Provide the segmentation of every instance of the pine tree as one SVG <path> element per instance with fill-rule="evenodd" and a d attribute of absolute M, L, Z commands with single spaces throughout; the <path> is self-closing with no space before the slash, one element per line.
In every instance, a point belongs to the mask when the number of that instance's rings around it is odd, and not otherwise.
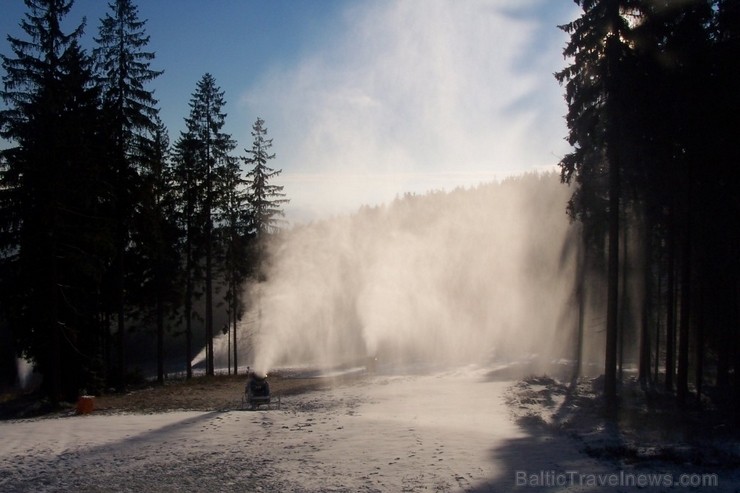
<path fill-rule="evenodd" d="M 164 366 L 165 350 L 164 343 L 166 319 L 171 317 L 180 306 L 181 292 L 179 275 L 180 251 L 180 230 L 176 222 L 177 197 L 175 193 L 173 172 L 169 159 L 169 141 L 166 127 L 157 116 L 155 131 L 141 143 L 141 171 L 142 185 L 132 233 L 132 271 L 136 282 L 131 284 L 132 302 L 139 310 L 138 317 L 145 325 L 154 325 L 156 336 L 157 379 L 160 384 L 164 383 Z"/>
<path fill-rule="evenodd" d="M 272 147 L 272 139 L 268 139 L 264 120 L 258 117 L 252 127 L 253 144 L 251 149 L 245 149 L 248 155 L 242 159 L 251 167 L 247 174 L 247 183 L 249 188 L 248 197 L 251 218 L 250 231 L 251 240 L 249 250 L 249 256 L 252 267 L 252 274 L 258 283 L 266 280 L 265 264 L 267 243 L 271 235 L 278 232 L 284 213 L 281 206 L 289 202 L 285 197 L 282 186 L 272 184 L 271 180 L 279 175 L 282 171 L 269 167 L 268 162 L 276 157 L 269 152 Z M 260 295 L 257 293 L 257 315 L 259 325 L 261 322 Z"/>
<path fill-rule="evenodd" d="M 275 154 L 268 153 L 272 147 L 272 139 L 267 138 L 267 130 L 262 119 L 258 118 L 253 125 L 252 129 L 253 143 L 251 150 L 244 149 L 248 156 L 244 158 L 247 165 L 251 165 L 251 170 L 247 174 L 247 181 L 250 189 L 249 200 L 252 211 L 252 231 L 258 242 L 263 241 L 269 235 L 278 231 L 284 215 L 282 208 L 290 200 L 284 198 L 283 187 L 271 183 L 272 179 L 280 175 L 283 170 L 276 170 L 268 166 L 268 162 L 275 158 Z"/>
<path fill-rule="evenodd" d="M 13 214 L 12 209 L 14 189 L 8 188 L 9 182 L 6 178 L 8 169 L 6 154 L 0 151 L 0 300 L 10 300 L 14 289 L 11 282 L 14 277 L 13 268 L 15 263 L 17 239 L 15 234 L 17 229 L 13 222 Z M 17 365 L 15 364 L 16 354 L 15 345 L 6 310 L 0 305 L 0 376 L 0 388 L 10 388 L 16 385 L 18 376 Z"/>
<path fill-rule="evenodd" d="M 157 131 L 157 103 L 152 91 L 147 90 L 145 86 L 164 72 L 150 69 L 150 63 L 155 57 L 154 52 L 144 51 L 151 38 L 145 34 L 146 20 L 139 20 L 137 7 L 129 0 L 114 0 L 109 6 L 110 10 L 100 22 L 99 35 L 95 40 L 98 45 L 94 52 L 98 72 L 116 143 L 129 159 L 135 159 L 138 140 L 146 140 L 149 134 Z"/>
<path fill-rule="evenodd" d="M 62 398 L 75 399 L 79 389 L 94 383 L 98 367 L 97 324 L 98 294 L 103 269 L 109 257 L 109 235 L 101 206 L 105 183 L 101 166 L 99 95 L 93 79 L 90 60 L 77 43 L 84 26 L 84 22 L 67 35 L 60 29 L 72 6 L 72 0 L 25 0 L 28 11 L 21 25 L 28 39 L 9 38 L 14 57 L 1 56 L 5 72 L 2 96 L 8 106 L 0 115 L 1 135 L 15 146 L 3 151 L 4 168 L 0 185 L 2 192 L 2 257 L 13 288 L 11 301 L 3 306 L 14 332 L 17 347 L 45 377 L 46 390 L 54 403 Z"/>
<path fill-rule="evenodd" d="M 192 379 L 193 341 L 193 331 L 192 327 L 194 314 L 193 305 L 196 294 L 196 284 L 200 277 L 198 244 L 200 244 L 201 233 L 198 218 L 198 207 L 199 185 L 196 179 L 197 164 L 196 159 L 196 152 L 197 144 L 189 133 L 183 133 L 174 145 L 173 168 L 174 185 L 177 198 L 177 207 L 176 216 L 179 230 L 181 234 L 181 243 L 182 257 L 181 275 L 184 279 L 183 308 L 185 343 L 185 366 L 187 379 Z"/>
<path fill-rule="evenodd" d="M 101 20 L 97 40 L 98 46 L 94 52 L 105 104 L 106 124 L 109 141 L 109 163 L 112 168 L 112 176 L 116 230 L 116 253 L 113 277 L 114 306 L 110 308 L 116 313 L 118 337 L 118 383 L 121 388 L 125 385 L 126 365 L 125 348 L 125 303 L 126 253 L 135 206 L 135 197 L 141 184 L 137 169 L 140 152 L 139 144 L 145 143 L 149 132 L 155 132 L 156 102 L 152 91 L 146 90 L 145 85 L 163 73 L 150 69 L 150 63 L 155 54 L 144 50 L 150 39 L 145 33 L 145 21 L 139 20 L 137 7 L 129 0 L 115 0 L 109 4 L 110 12 Z"/>
<path fill-rule="evenodd" d="M 195 194 L 195 204 L 199 213 L 196 217 L 199 229 L 202 234 L 201 242 L 204 264 L 205 318 L 206 352 L 206 372 L 209 376 L 214 374 L 213 347 L 213 310 L 214 244 L 214 218 L 218 205 L 218 198 L 223 188 L 220 178 L 225 175 L 224 168 L 228 165 L 230 158 L 229 153 L 235 148 L 235 144 L 229 135 L 223 132 L 226 115 L 223 111 L 225 105 L 224 94 L 216 84 L 214 77 L 207 72 L 198 83 L 190 102 L 190 114 L 186 121 L 187 129 L 181 138 L 183 145 L 188 147 L 188 160 L 183 162 L 194 167 L 186 172 L 192 173 L 192 183 L 196 186 L 192 190 Z"/>
<path fill-rule="evenodd" d="M 608 226 L 608 274 L 605 363 L 605 394 L 609 408 L 616 406 L 618 319 L 619 227 L 622 169 L 624 158 L 623 152 L 625 116 L 623 112 L 628 99 L 625 93 L 625 62 L 629 55 L 628 40 L 630 36 L 628 21 L 623 14 L 632 7 L 628 0 L 576 0 L 584 11 L 579 19 L 561 27 L 571 38 L 564 52 L 564 56 L 573 58 L 573 64 L 555 75 L 558 81 L 566 84 L 566 98 L 569 108 L 567 119 L 569 131 L 568 141 L 576 149 L 560 162 L 563 180 L 570 183 L 574 176 L 581 187 L 571 202 L 571 214 L 589 217 L 595 209 L 606 221 L 597 221 Z"/>
<path fill-rule="evenodd" d="M 243 308 L 240 295 L 241 287 L 249 272 L 248 244 L 250 239 L 249 229 L 251 222 L 251 218 L 245 178 L 243 178 L 239 160 L 233 158 L 228 160 L 222 171 L 222 182 L 223 190 L 220 195 L 219 206 L 219 222 L 218 233 L 223 254 L 222 266 L 223 274 L 227 289 L 225 294 L 229 319 L 230 340 L 233 341 L 233 360 L 234 375 L 238 370 L 237 329 L 237 322 L 242 317 Z"/>

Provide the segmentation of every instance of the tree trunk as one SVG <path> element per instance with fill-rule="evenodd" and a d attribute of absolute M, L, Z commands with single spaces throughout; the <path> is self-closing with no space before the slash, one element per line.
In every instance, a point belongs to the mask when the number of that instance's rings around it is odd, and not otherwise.
<path fill-rule="evenodd" d="M 649 380 L 651 366 L 650 358 L 651 354 L 650 343 L 650 326 L 649 322 L 651 310 L 651 301 L 652 297 L 650 267 L 650 255 L 652 250 L 651 233 L 649 225 L 643 229 L 644 239 L 644 247 L 642 263 L 643 301 L 641 314 L 640 352 L 638 377 L 644 389 Z"/>
<path fill-rule="evenodd" d="M 210 376 L 214 375 L 214 351 L 213 340 L 214 336 L 213 325 L 213 298 L 212 275 L 212 250 L 211 243 L 212 239 L 210 209 L 205 213 L 207 214 L 206 225 L 206 245 L 205 292 L 205 326 L 207 346 L 206 355 L 206 366 L 207 364 L 206 374 Z M 206 207 L 210 207 L 209 203 Z"/>
<path fill-rule="evenodd" d="M 193 292 L 193 270 L 192 237 L 192 227 L 190 221 L 190 216 L 188 215 L 187 225 L 186 252 L 186 289 L 184 306 L 186 327 L 185 332 L 186 339 L 185 352 L 186 379 L 190 380 L 193 376 L 192 367 L 192 314 Z"/>
<path fill-rule="evenodd" d="M 656 318 L 655 331 L 656 335 L 655 340 L 655 348 L 654 373 L 653 382 L 657 385 L 659 378 L 660 352 L 661 315 L 661 302 L 662 280 L 661 263 L 659 258 L 657 265 L 657 281 L 658 281 L 656 294 L 655 298 L 657 305 L 655 309 Z"/>
<path fill-rule="evenodd" d="M 161 274 L 157 272 L 157 280 L 155 281 L 157 286 L 156 303 L 156 320 L 157 342 L 157 380 L 160 385 L 164 385 L 164 309 L 162 297 L 163 293 Z"/>
<path fill-rule="evenodd" d="M 628 302 L 627 280 L 628 272 L 628 229 L 626 217 L 626 211 L 623 216 L 622 229 L 621 227 L 622 237 L 622 255 L 620 264 L 621 270 L 620 301 L 619 305 L 621 308 L 618 313 L 618 380 L 621 382 L 623 378 L 623 372 L 626 334 L 626 322 Z"/>
<path fill-rule="evenodd" d="M 126 351 L 125 316 L 124 305 L 125 301 L 124 286 L 125 273 L 124 260 L 124 249 L 123 240 L 119 232 L 117 257 L 116 288 L 116 306 L 117 328 L 118 352 L 118 391 L 123 392 L 126 388 L 126 376 L 127 372 Z"/>
<path fill-rule="evenodd" d="M 581 374 L 583 359 L 584 325 L 585 305 L 585 295 L 584 291 L 585 277 L 585 263 L 586 247 L 583 243 L 578 247 L 576 271 L 576 302 L 578 306 L 575 365 L 571 383 L 574 387 Z"/>
<path fill-rule="evenodd" d="M 233 350 L 233 355 L 234 375 L 238 375 L 238 359 L 237 361 L 238 353 L 237 330 L 238 306 L 237 282 L 233 281 L 232 297 L 233 329 L 233 339 L 234 343 Z"/>
<path fill-rule="evenodd" d="M 51 255 L 50 261 L 49 284 L 49 296 L 50 308 L 48 320 L 51 337 L 49 348 L 50 352 L 49 356 L 51 373 L 48 377 L 50 381 L 50 386 L 49 395 L 52 406 L 57 407 L 61 401 L 63 384 L 62 379 L 63 362 L 61 352 L 61 342 L 60 332 L 62 329 L 59 323 L 59 292 L 58 288 L 59 282 L 57 264 L 56 239 L 56 214 L 54 210 L 51 217 L 52 222 L 50 251 Z"/>
<path fill-rule="evenodd" d="M 206 143 L 206 175 L 205 179 L 206 193 L 204 207 L 206 216 L 205 221 L 205 258 L 206 262 L 205 271 L 205 324 L 206 346 L 206 375 L 214 376 L 214 368 L 213 339 L 214 335 L 213 326 L 213 302 L 212 269 L 212 216 L 213 170 L 211 142 L 209 137 Z M 208 132 L 210 132 L 211 128 L 211 120 L 210 101 L 208 101 L 206 115 Z"/>
<path fill-rule="evenodd" d="M 693 310 L 697 317 L 696 324 L 695 371 L 695 379 L 697 403 L 701 405 L 701 397 L 703 389 L 704 352 L 705 350 L 704 329 L 703 316 L 703 289 L 700 280 L 698 283 L 699 291 L 697 298 L 699 305 Z"/>
<path fill-rule="evenodd" d="M 106 382 L 110 382 L 109 378 L 113 378 L 112 372 L 113 350 L 113 343 L 111 335 L 111 315 L 109 310 L 103 310 L 101 324 L 103 352 L 103 356 L 104 372 L 106 376 Z"/>
<path fill-rule="evenodd" d="M 720 344 L 717 350 L 717 386 L 722 389 L 728 389 L 730 385 L 730 371 L 731 351 L 734 344 L 734 341 L 729 330 L 725 329 L 720 331 Z"/>
<path fill-rule="evenodd" d="M 689 343 L 691 306 L 692 242 L 692 213 L 691 209 L 692 195 L 692 181 L 691 164 L 687 162 L 687 168 L 685 176 L 686 183 L 684 188 L 685 192 L 683 213 L 684 219 L 684 224 L 681 247 L 681 288 L 679 334 L 678 366 L 677 371 L 677 399 L 680 406 L 685 405 L 688 393 L 689 357 Z"/>
<path fill-rule="evenodd" d="M 732 331 L 731 339 L 734 358 L 734 402 L 735 420 L 736 424 L 740 424 L 740 333 L 737 328 Z M 735 317 L 735 326 L 740 323 L 740 280 L 736 279 L 735 284 L 736 307 L 734 315 Z"/>
<path fill-rule="evenodd" d="M 50 383 L 50 390 L 49 395 L 52 406 L 57 408 L 62 398 L 62 370 L 61 341 L 60 332 L 62 329 L 58 321 L 58 303 L 55 284 L 52 288 L 54 292 L 51 302 L 50 325 L 51 332 L 50 357 L 51 366 Z"/>
<path fill-rule="evenodd" d="M 677 399 L 680 405 L 685 405 L 688 392 L 689 341 L 690 328 L 691 282 L 691 236 L 690 227 L 688 224 L 682 239 L 681 272 L 681 285 L 680 308 L 678 361 L 676 385 L 677 383 Z"/>
<path fill-rule="evenodd" d="M 617 358 L 618 324 L 619 269 L 619 212 L 620 192 L 619 163 L 616 157 L 617 152 L 612 149 L 609 166 L 609 211 L 608 216 L 609 224 L 608 255 L 606 339 L 605 358 L 605 369 L 604 392 L 608 410 L 615 410 L 617 403 Z"/>
<path fill-rule="evenodd" d="M 667 251 L 668 256 L 667 275 L 666 326 L 666 338 L 665 387 L 667 391 L 673 391 L 674 386 L 675 362 L 675 344 L 676 330 L 675 315 L 676 311 L 675 304 L 676 297 L 675 268 L 675 211 L 672 207 L 670 214 L 669 223 L 669 233 Z"/>
<path fill-rule="evenodd" d="M 116 141 L 120 147 L 117 148 L 118 164 L 116 190 L 116 216 L 117 221 L 116 228 L 116 288 L 116 304 L 118 351 L 118 368 L 119 374 L 118 391 L 122 392 L 126 390 L 127 368 L 125 318 L 125 275 L 126 271 L 125 260 L 127 229 L 128 200 L 126 196 L 125 173 L 128 167 L 123 147 L 124 138 L 120 134 L 116 136 Z"/>

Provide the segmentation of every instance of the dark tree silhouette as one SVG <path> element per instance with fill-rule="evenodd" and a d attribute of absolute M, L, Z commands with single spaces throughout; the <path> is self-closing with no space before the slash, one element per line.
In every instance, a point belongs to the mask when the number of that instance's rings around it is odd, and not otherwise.
<path fill-rule="evenodd" d="M 274 153 L 270 154 L 272 146 L 272 139 L 267 139 L 267 129 L 264 125 L 265 121 L 258 117 L 252 127 L 253 144 L 251 149 L 245 149 L 247 156 L 243 158 L 250 169 L 247 174 L 247 181 L 249 189 L 248 200 L 251 212 L 251 219 L 250 232 L 253 239 L 250 249 L 250 257 L 253 264 L 253 275 L 258 283 L 266 280 L 265 266 L 267 246 L 270 236 L 278 232 L 284 213 L 281 207 L 290 201 L 284 197 L 283 187 L 272 183 L 272 179 L 278 176 L 282 171 L 269 167 L 268 162 L 276 157 Z M 257 324 L 261 324 L 261 301 L 259 291 L 257 297 Z"/>
<path fill-rule="evenodd" d="M 95 86 L 89 58 L 77 44 L 85 22 L 68 34 L 62 31 L 63 20 L 73 6 L 70 0 L 26 0 L 28 11 L 21 25 L 28 39 L 8 38 L 14 56 L 1 56 L 5 72 L 2 96 L 8 106 L 0 115 L 1 134 L 14 145 L 2 153 L 5 164 L 2 176 L 2 248 L 5 282 L 13 286 L 12 298 L 2 303 L 19 349 L 45 377 L 44 384 L 53 403 L 62 398 L 74 399 L 81 388 L 96 385 L 99 370 L 98 321 L 99 288 L 103 271 L 109 257 L 110 238 L 101 204 L 106 191 L 101 161 L 99 94 Z"/>
<path fill-rule="evenodd" d="M 247 179 L 249 186 L 249 201 L 252 211 L 252 229 L 258 241 L 270 234 L 278 231 L 284 215 L 282 208 L 290 199 L 284 199 L 283 186 L 271 184 L 272 179 L 280 175 L 283 170 L 276 170 L 268 166 L 268 162 L 276 156 L 269 152 L 272 147 L 272 139 L 267 139 L 267 129 L 264 125 L 265 121 L 258 117 L 252 128 L 253 143 L 251 149 L 245 149 L 248 155 L 244 159 L 246 164 L 251 167 L 247 174 Z"/>
<path fill-rule="evenodd" d="M 230 161 L 229 153 L 235 148 L 235 144 L 229 135 L 223 132 L 226 115 L 223 111 L 225 105 L 224 94 L 217 85 L 213 75 L 206 73 L 198 83 L 190 102 L 190 115 L 186 119 L 187 129 L 182 138 L 182 144 L 188 147 L 192 161 L 184 161 L 194 166 L 192 170 L 196 196 L 195 200 L 202 238 L 204 269 L 206 357 L 206 373 L 210 375 L 214 374 L 213 347 L 213 309 L 214 245 L 214 217 L 218 204 L 218 198 L 222 188 L 221 178 L 225 175 L 224 169 Z"/>
<path fill-rule="evenodd" d="M 156 117 L 157 125 L 151 136 L 141 143 L 141 171 L 142 187 L 132 230 L 132 266 L 131 300 L 138 309 L 136 315 L 143 325 L 155 325 L 156 341 L 157 379 L 160 384 L 164 383 L 165 335 L 166 323 L 180 306 L 181 294 L 180 265 L 180 230 L 176 221 L 177 196 L 175 192 L 173 170 L 169 160 L 169 141 L 166 126 Z"/>
<path fill-rule="evenodd" d="M 740 184 L 738 149 L 731 136 L 737 134 L 740 105 L 737 92 L 740 52 L 740 3 L 736 0 L 691 0 L 684 2 L 656 2 L 640 0 L 578 0 L 584 12 L 580 18 L 562 28 L 572 36 L 565 51 L 573 64 L 555 75 L 567 88 L 569 140 L 575 149 L 561 161 L 563 181 L 577 185 L 569 205 L 570 214 L 583 222 L 587 248 L 597 252 L 603 247 L 603 232 L 608 231 L 609 259 L 616 258 L 619 234 L 625 231 L 618 221 L 624 221 L 635 241 L 626 242 L 622 250 L 643 260 L 631 263 L 632 279 L 642 293 L 639 337 L 634 340 L 623 332 L 624 347 L 639 346 L 640 380 L 648 386 L 650 358 L 654 353 L 657 369 L 663 354 L 651 351 L 649 327 L 657 326 L 655 338 L 664 348 L 664 385 L 669 392 L 675 388 L 678 403 L 688 405 L 693 382 L 696 397 L 701 400 L 709 375 L 716 374 L 715 385 L 727 388 L 734 377 L 735 390 L 734 402 L 740 402 L 740 378 L 735 377 L 740 366 L 740 299 L 737 295 L 740 267 L 736 250 L 740 249 L 737 194 L 733 192 Z M 612 281 L 619 270 L 610 259 L 608 271 L 609 283 L 605 391 L 610 402 L 616 395 L 615 379 L 612 375 L 615 331 L 611 327 L 616 313 L 627 315 Z M 629 248 L 630 243 L 640 243 L 641 249 Z M 624 269 L 623 285 L 630 280 Z M 704 371 L 709 364 L 717 371 Z"/>
<path fill-rule="evenodd" d="M 238 159 L 232 158 L 227 161 L 222 171 L 222 192 L 219 199 L 218 230 L 219 242 L 223 253 L 222 266 L 222 274 L 227 287 L 225 295 L 229 320 L 230 339 L 232 343 L 234 375 L 238 370 L 238 355 L 237 324 L 243 313 L 244 309 L 241 296 L 241 288 L 249 273 L 250 261 L 248 249 L 250 238 L 249 228 L 251 223 L 251 218 L 246 183 Z"/>
<path fill-rule="evenodd" d="M 177 196 L 177 207 L 176 216 L 182 239 L 182 277 L 184 277 L 183 310 L 185 342 L 185 366 L 187 379 L 192 379 L 193 341 L 193 319 L 195 315 L 193 308 L 194 300 L 196 296 L 196 284 L 201 277 L 198 260 L 200 257 L 198 247 L 201 242 L 201 236 L 200 225 L 198 221 L 198 211 L 199 185 L 196 178 L 197 174 L 197 167 L 196 156 L 197 144 L 193 136 L 187 133 L 182 133 L 175 145 L 173 163 L 174 184 Z"/>
<path fill-rule="evenodd" d="M 152 91 L 147 90 L 145 86 L 163 72 L 151 70 L 150 61 L 155 57 L 152 52 L 145 51 L 150 39 L 145 33 L 145 21 L 139 20 L 137 7 L 129 0 L 115 0 L 109 4 L 110 12 L 100 21 L 99 34 L 96 40 L 98 46 L 95 50 L 96 64 L 103 93 L 109 146 L 108 164 L 112 169 L 112 177 L 116 231 L 116 254 L 113 266 L 113 304 L 112 311 L 116 313 L 118 340 L 118 383 L 121 388 L 125 385 L 127 366 L 126 357 L 125 298 L 126 256 L 135 207 L 135 202 L 141 182 L 137 169 L 142 152 L 141 145 L 151 145 L 147 141 L 149 134 L 156 130 L 155 118 L 157 114 L 156 102 Z"/>
<path fill-rule="evenodd" d="M 568 140 L 576 149 L 560 162 L 563 180 L 569 183 L 574 179 L 586 190 L 579 191 L 571 202 L 571 214 L 589 216 L 594 209 L 605 215 L 608 233 L 608 276 L 605 363 L 605 394 L 609 407 L 616 405 L 619 274 L 619 227 L 621 186 L 620 181 L 623 139 L 622 130 L 624 119 L 621 113 L 626 99 L 623 88 L 624 78 L 623 65 L 629 49 L 625 42 L 628 37 L 629 26 L 622 14 L 628 2 L 616 0 L 576 0 L 584 12 L 579 19 L 561 27 L 571 38 L 563 54 L 573 59 L 572 65 L 557 74 L 557 79 L 566 85 L 566 97 L 569 107 L 567 118 L 569 133 Z"/>

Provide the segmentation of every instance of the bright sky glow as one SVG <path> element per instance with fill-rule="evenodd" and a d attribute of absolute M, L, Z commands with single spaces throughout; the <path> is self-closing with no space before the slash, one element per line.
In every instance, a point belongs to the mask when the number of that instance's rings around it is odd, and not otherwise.
<path fill-rule="evenodd" d="M 575 3 L 550 0 L 341 0 L 301 1 L 159 0 L 138 2 L 141 19 L 148 19 L 149 49 L 157 53 L 152 68 L 166 71 L 153 85 L 173 142 L 179 136 L 195 84 L 205 72 L 211 72 L 226 95 L 227 130 L 239 142 L 238 153 L 251 146 L 250 126 L 258 116 L 264 118 L 277 155 L 273 165 L 284 170 L 279 180 L 292 202 L 285 208 L 291 221 L 302 221 L 351 211 L 364 204 L 376 205 L 404 193 L 469 186 L 519 172 L 553 166 L 567 150 L 563 92 L 551 75 L 565 65 L 561 52 L 567 38 L 556 27 L 578 16 Z M 101 0 L 76 0 L 70 22 L 87 16 L 86 43 L 90 47 L 108 3 Z M 21 35 L 18 25 L 26 8 L 21 0 L 2 0 L 0 28 L 4 34 Z M 10 54 L 9 45 L 2 41 L 0 52 Z"/>

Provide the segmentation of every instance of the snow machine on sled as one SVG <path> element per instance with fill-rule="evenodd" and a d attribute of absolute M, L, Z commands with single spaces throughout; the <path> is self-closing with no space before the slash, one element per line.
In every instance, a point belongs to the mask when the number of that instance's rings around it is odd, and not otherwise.
<path fill-rule="evenodd" d="M 266 374 L 260 374 L 252 372 L 248 370 L 248 377 L 242 402 L 242 407 L 249 407 L 249 409 L 253 410 L 257 409 L 260 405 L 266 405 L 269 409 L 271 402 L 270 387 Z"/>

